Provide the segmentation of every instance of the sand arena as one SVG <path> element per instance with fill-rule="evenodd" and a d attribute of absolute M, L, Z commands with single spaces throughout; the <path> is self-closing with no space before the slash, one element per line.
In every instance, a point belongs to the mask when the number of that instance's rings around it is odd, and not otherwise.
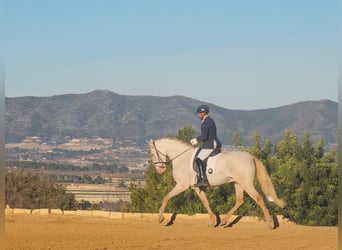
<path fill-rule="evenodd" d="M 202 250 L 239 249 L 243 250 L 254 249 L 272 250 L 291 249 L 338 249 L 338 227 L 313 227 L 297 225 L 283 218 L 278 216 L 279 227 L 274 230 L 269 229 L 262 219 L 254 217 L 242 217 L 229 227 L 214 227 L 208 226 L 209 220 L 207 214 L 198 214 L 194 216 L 165 214 L 166 221 L 162 224 L 157 224 L 157 214 L 141 214 L 113 213 L 101 211 L 65 211 L 64 215 L 60 210 L 49 211 L 45 209 L 32 211 L 20 209 L 6 209 L 5 226 L 6 249 L 59 249 L 86 249 L 98 249 L 134 249 L 138 250 L 147 249 L 177 249 Z M 170 218 L 174 219 L 171 224 Z"/>

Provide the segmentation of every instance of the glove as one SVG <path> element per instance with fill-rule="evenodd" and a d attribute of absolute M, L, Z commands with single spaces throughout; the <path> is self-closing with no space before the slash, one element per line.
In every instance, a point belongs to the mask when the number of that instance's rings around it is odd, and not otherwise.
<path fill-rule="evenodd" d="M 197 138 L 194 138 L 190 140 L 190 144 L 194 146 L 198 144 L 198 142 Z"/>

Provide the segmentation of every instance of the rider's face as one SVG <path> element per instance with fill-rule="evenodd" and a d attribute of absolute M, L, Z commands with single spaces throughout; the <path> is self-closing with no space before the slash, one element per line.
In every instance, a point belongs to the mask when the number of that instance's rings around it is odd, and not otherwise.
<path fill-rule="evenodd" d="M 199 113 L 197 113 L 197 117 L 201 120 L 203 120 L 203 119 L 206 114 L 207 113 L 201 112 Z"/>

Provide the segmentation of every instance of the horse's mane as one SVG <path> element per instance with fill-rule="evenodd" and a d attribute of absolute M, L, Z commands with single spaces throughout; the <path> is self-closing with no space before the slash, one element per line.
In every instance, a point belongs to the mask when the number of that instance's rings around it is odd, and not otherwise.
<path fill-rule="evenodd" d="M 183 141 L 177 138 L 168 136 L 169 137 L 165 137 L 158 139 L 161 140 L 166 139 L 167 140 L 171 140 L 182 144 L 186 146 L 189 146 L 189 143 Z"/>

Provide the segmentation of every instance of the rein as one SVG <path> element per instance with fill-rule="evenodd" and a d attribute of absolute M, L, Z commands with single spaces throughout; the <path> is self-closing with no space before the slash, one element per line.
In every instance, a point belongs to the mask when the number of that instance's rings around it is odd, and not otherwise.
<path fill-rule="evenodd" d="M 191 147 L 190 147 L 185 150 L 174 157 L 173 158 L 166 161 L 162 161 L 161 156 L 160 158 L 160 154 L 166 157 L 167 155 L 164 154 L 158 150 L 155 144 L 155 141 L 153 141 L 153 144 L 156 151 L 157 155 L 159 161 L 155 162 L 152 163 L 155 164 L 161 163 L 166 164 L 171 162 L 175 159 L 179 157 L 183 154 L 190 150 L 191 149 L 193 148 Z M 161 168 L 166 168 L 166 166 L 157 166 Z"/>

